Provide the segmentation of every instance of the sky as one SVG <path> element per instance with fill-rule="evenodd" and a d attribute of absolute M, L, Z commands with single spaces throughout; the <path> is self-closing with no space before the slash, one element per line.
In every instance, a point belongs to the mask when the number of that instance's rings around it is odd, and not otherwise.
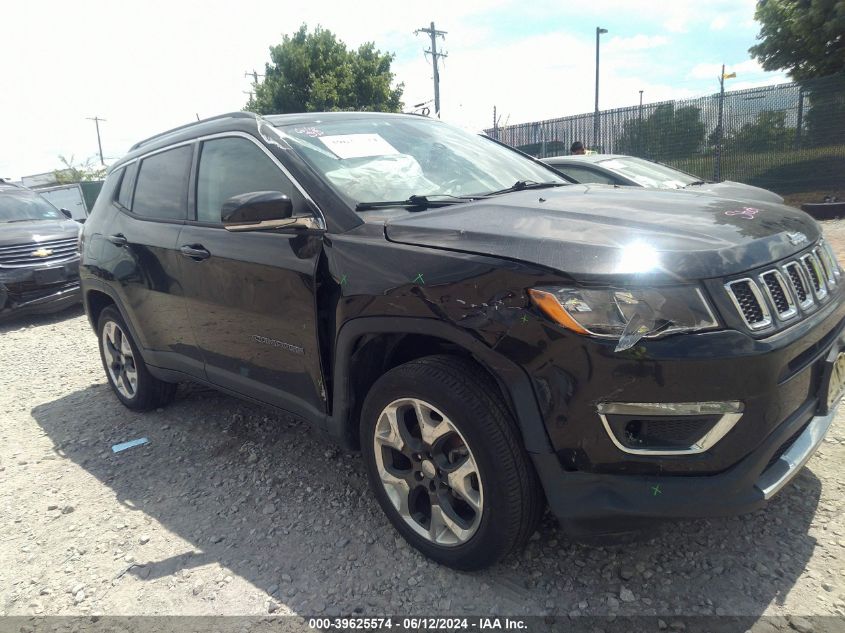
<path fill-rule="evenodd" d="M 726 89 L 739 89 L 788 81 L 784 73 L 763 71 L 748 53 L 760 29 L 753 19 L 755 0 L 530 0 L 430 0 L 424 3 L 333 0 L 167 0 L 146 0 L 129 8 L 125 3 L 79 0 L 71 3 L 40 0 L 5 0 L 0 23 L 0 177 L 14 178 L 61 168 L 60 154 L 78 163 L 99 163 L 94 115 L 106 120 L 99 125 L 106 164 L 120 157 L 136 141 L 189 121 L 243 108 L 251 84 L 246 71 L 263 71 L 271 47 L 304 23 L 330 29 L 351 48 L 372 40 L 380 50 L 396 54 L 393 66 L 397 81 L 404 82 L 406 108 L 433 98 L 431 63 L 422 52 L 429 46 L 427 36 L 413 32 L 433 22 L 448 34 L 437 45 L 448 54 L 441 69 L 442 119 L 476 130 L 492 127 L 494 105 L 503 125 L 589 112 L 594 108 L 596 26 L 609 30 L 601 38 L 600 108 L 621 107 L 638 103 L 640 89 L 645 103 L 716 93 L 721 63 L 738 75 L 726 83 Z"/>

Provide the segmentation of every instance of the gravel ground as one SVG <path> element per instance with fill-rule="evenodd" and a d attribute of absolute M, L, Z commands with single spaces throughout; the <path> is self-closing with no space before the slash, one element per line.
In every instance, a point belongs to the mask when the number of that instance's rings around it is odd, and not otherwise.
<path fill-rule="evenodd" d="M 176 401 L 163 410 L 138 415 L 122 407 L 107 387 L 93 335 L 80 309 L 49 317 L 27 318 L 0 327 L 0 615 L 153 615 L 369 614 L 660 615 L 677 630 L 688 617 L 701 614 L 774 615 L 767 628 L 828 630 L 825 625 L 803 622 L 799 616 L 845 615 L 845 475 L 845 411 L 838 416 L 827 438 L 803 472 L 765 509 L 743 517 L 674 523 L 657 527 L 635 544 L 596 547 L 569 541 L 548 515 L 524 552 L 485 572 L 463 574 L 430 563 L 396 536 L 369 493 L 360 457 L 340 452 L 328 441 L 312 434 L 302 422 L 196 386 L 181 385 Z M 845 222 L 827 223 L 826 231 L 845 262 Z M 113 455 L 112 444 L 147 436 L 150 444 Z"/>

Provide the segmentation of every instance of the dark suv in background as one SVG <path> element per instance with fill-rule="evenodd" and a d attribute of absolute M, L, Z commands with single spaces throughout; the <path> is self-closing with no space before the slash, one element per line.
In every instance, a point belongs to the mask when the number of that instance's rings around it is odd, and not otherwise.
<path fill-rule="evenodd" d="M 81 225 L 70 219 L 68 213 L 58 209 L 31 190 L 0 180 L 0 319 L 16 315 L 55 312 L 80 302 L 77 242 Z"/>
<path fill-rule="evenodd" d="M 415 547 L 437 561 L 467 570 L 492 563 L 528 540 L 547 504 L 571 533 L 626 532 L 654 518 L 713 516 L 755 510 L 794 477 L 818 445 L 831 423 L 845 377 L 841 342 L 844 312 L 841 271 L 817 224 L 802 212 L 777 204 L 740 202 L 705 194 L 569 184 L 556 171 L 498 143 L 422 117 L 365 113 L 318 113 L 261 117 L 240 112 L 184 126 L 136 144 L 111 170 L 83 233 L 81 273 L 85 307 L 98 336 L 104 368 L 117 397 L 133 410 L 160 407 L 173 397 L 176 381 L 195 380 L 250 400 L 302 415 L 347 447 L 361 450 L 375 496 L 396 529 Z"/>

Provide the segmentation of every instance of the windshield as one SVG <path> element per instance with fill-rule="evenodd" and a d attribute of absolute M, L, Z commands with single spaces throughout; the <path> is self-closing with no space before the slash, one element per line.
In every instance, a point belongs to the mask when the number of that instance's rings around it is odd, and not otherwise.
<path fill-rule="evenodd" d="M 566 180 L 555 172 L 483 136 L 467 132 L 440 122 L 423 118 L 401 117 L 334 119 L 313 124 L 281 126 L 278 130 L 297 153 L 328 181 L 335 190 L 354 205 L 362 202 L 406 200 L 412 196 L 468 196 L 484 194 L 512 187 L 518 181 L 569 184 Z"/>
<path fill-rule="evenodd" d="M 0 223 L 46 220 L 62 220 L 66 219 L 62 213 L 39 195 L 26 191 L 0 194 Z"/>
<path fill-rule="evenodd" d="M 633 180 L 644 187 L 657 188 L 683 188 L 695 182 L 700 182 L 697 178 L 685 173 L 657 163 L 633 157 L 618 157 L 597 162 L 601 166 Z"/>

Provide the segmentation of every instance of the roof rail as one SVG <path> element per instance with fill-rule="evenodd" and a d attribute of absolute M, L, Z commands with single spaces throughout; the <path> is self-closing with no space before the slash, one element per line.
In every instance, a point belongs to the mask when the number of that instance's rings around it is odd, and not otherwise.
<path fill-rule="evenodd" d="M 142 140 L 132 145 L 129 151 L 133 151 L 154 140 L 178 131 L 190 128 L 199 124 L 226 118 L 255 118 L 259 117 L 256 113 L 239 111 L 219 115 L 193 122 L 165 131 Z"/>

